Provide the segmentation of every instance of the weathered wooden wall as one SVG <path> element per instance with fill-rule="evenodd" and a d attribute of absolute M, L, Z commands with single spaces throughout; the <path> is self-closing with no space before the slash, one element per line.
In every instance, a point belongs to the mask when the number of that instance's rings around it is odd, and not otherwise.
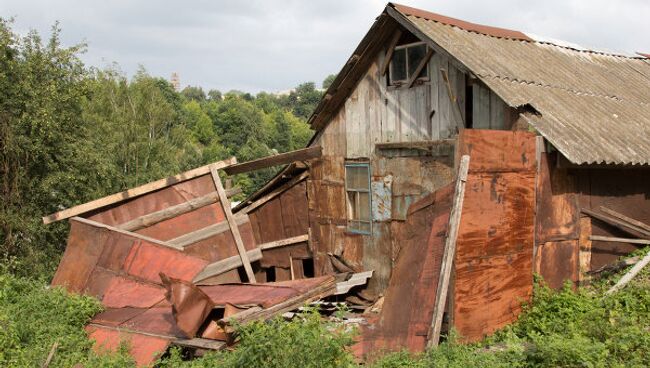
<path fill-rule="evenodd" d="M 521 303 L 531 297 L 533 282 L 532 264 L 535 200 L 535 137 L 533 133 L 466 129 L 460 136 L 458 146 L 458 157 L 465 154 L 470 155 L 470 165 L 457 241 L 457 247 L 450 296 L 451 323 L 466 341 L 476 341 L 515 320 L 521 311 Z"/>

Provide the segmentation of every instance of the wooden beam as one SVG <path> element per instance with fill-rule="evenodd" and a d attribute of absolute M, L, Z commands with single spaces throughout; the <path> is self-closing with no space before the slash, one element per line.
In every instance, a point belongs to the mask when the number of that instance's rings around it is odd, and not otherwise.
<path fill-rule="evenodd" d="M 388 70 L 388 67 L 392 58 L 394 51 L 395 47 L 400 39 L 402 34 L 402 30 L 401 29 L 397 29 L 394 34 L 389 44 L 389 46 L 382 65 L 380 71 L 381 69 L 381 76 L 385 75 Z"/>
<path fill-rule="evenodd" d="M 427 48 L 427 52 L 425 56 L 418 65 L 414 72 L 410 78 L 407 84 L 407 88 L 411 88 L 415 82 L 418 78 L 419 75 L 424 68 L 427 64 L 429 60 L 432 56 L 434 52 L 432 48 L 428 47 Z"/>
<path fill-rule="evenodd" d="M 166 242 L 180 248 L 181 250 L 190 245 L 213 236 L 230 230 L 230 225 L 227 220 L 226 220 L 200 229 L 189 233 L 184 234 L 178 237 L 168 240 Z M 235 216 L 236 225 L 242 225 L 250 221 L 246 214 Z"/>
<path fill-rule="evenodd" d="M 650 225 L 632 218 L 626 216 L 620 213 L 606 207 L 602 206 L 600 208 L 602 212 L 606 213 L 623 221 L 627 222 L 632 225 L 637 227 L 650 233 Z"/>
<path fill-rule="evenodd" d="M 215 166 L 221 169 L 236 163 L 236 158 L 232 158 L 207 165 L 173 176 L 152 182 L 98 199 L 51 214 L 42 218 L 43 223 L 47 224 L 65 219 L 83 214 L 87 212 L 140 196 L 190 179 L 210 173 L 210 167 Z"/>
<path fill-rule="evenodd" d="M 450 102 L 452 106 L 452 110 L 457 127 L 459 132 L 465 128 L 465 123 L 463 118 L 462 113 L 458 104 L 457 98 L 452 89 L 448 74 L 446 70 L 441 68 L 440 71 L 442 75 L 444 81 L 446 85 L 447 94 L 449 98 Z"/>
<path fill-rule="evenodd" d="M 285 246 L 297 243 L 306 242 L 310 239 L 308 234 L 303 235 L 297 236 L 275 241 L 264 243 L 258 246 L 263 250 L 266 250 Z"/>
<path fill-rule="evenodd" d="M 207 265 L 201 272 L 194 277 L 193 282 L 198 283 L 208 278 L 219 275 L 242 266 L 243 265 L 240 255 L 232 256 Z M 260 247 L 246 252 L 249 260 L 253 262 L 260 260 L 263 256 Z"/>
<path fill-rule="evenodd" d="M 650 239 L 650 233 L 638 227 L 609 215 L 602 213 L 597 212 L 593 210 L 586 208 L 581 208 L 581 212 L 582 212 L 592 217 L 604 222 L 625 232 L 636 237 L 640 237 L 646 239 Z"/>
<path fill-rule="evenodd" d="M 239 211 L 239 213 L 248 213 L 253 210 L 262 205 L 281 194 L 295 185 L 306 178 L 310 172 L 306 171 L 293 178 L 270 193 L 254 201 Z"/>
<path fill-rule="evenodd" d="M 467 154 L 461 157 L 449 221 L 443 256 L 441 265 L 441 269 L 437 291 L 433 317 L 428 336 L 427 346 L 431 347 L 438 346 L 440 335 L 443 317 L 447 300 L 447 293 L 451 276 L 456 249 L 456 241 L 461 218 L 464 195 L 467 178 L 470 158 Z"/>
<path fill-rule="evenodd" d="M 588 238 L 593 241 L 619 242 L 623 243 L 636 244 L 650 245 L 650 240 L 638 239 L 626 238 L 612 237 L 604 236 L 592 235 Z"/>
<path fill-rule="evenodd" d="M 91 220 L 79 217 L 74 217 L 69 220 L 78 222 L 95 227 L 99 228 L 103 228 L 113 232 L 121 234 L 146 241 L 150 243 L 174 249 L 178 250 L 182 250 L 182 248 L 169 242 L 163 241 L 156 239 L 140 234 L 123 230 L 115 227 Z"/>
<path fill-rule="evenodd" d="M 634 265 L 632 269 L 628 272 L 611 288 L 606 292 L 606 296 L 607 295 L 611 294 L 621 289 L 635 277 L 650 261 L 650 253 L 647 253 L 639 262 Z"/>
<path fill-rule="evenodd" d="M 190 339 L 176 339 L 171 341 L 172 344 L 177 346 L 217 351 L 218 350 L 223 350 L 228 344 L 224 341 L 201 338 L 192 338 Z"/>
<path fill-rule="evenodd" d="M 237 222 L 231 210 L 230 204 L 218 173 L 219 166 L 214 165 L 210 167 L 210 171 L 219 196 L 221 206 L 224 212 L 231 231 L 232 236 L 234 240 L 247 276 L 249 283 L 256 283 L 255 276 L 242 239 L 239 230 Z"/>
<path fill-rule="evenodd" d="M 277 315 L 296 309 L 306 304 L 330 295 L 333 295 L 336 291 L 336 285 L 335 280 L 332 276 L 330 280 L 304 293 L 298 295 L 280 303 L 265 309 L 254 307 L 250 309 L 233 315 L 225 319 L 220 319 L 217 323 L 228 332 L 234 331 L 231 326 L 234 324 L 243 325 L 255 320 L 265 320 Z"/>
<path fill-rule="evenodd" d="M 143 228 L 152 226 L 158 223 L 209 205 L 218 201 L 218 193 L 215 191 L 201 197 L 195 198 L 189 201 L 173 206 L 148 214 L 118 225 L 117 228 L 128 231 L 136 231 Z M 231 197 L 242 192 L 240 188 L 235 188 L 226 191 L 227 196 Z"/>
<path fill-rule="evenodd" d="M 230 166 L 224 170 L 229 175 L 231 175 L 248 172 L 274 166 L 288 164 L 297 161 L 302 161 L 320 157 L 322 153 L 322 150 L 320 146 L 314 146 L 306 148 L 270 156 Z"/>
<path fill-rule="evenodd" d="M 455 143 L 455 139 L 445 139 L 441 140 L 426 140 L 418 141 L 402 142 L 398 142 L 376 143 L 375 146 L 378 149 L 429 149 L 435 147 L 444 146 L 453 147 Z"/>

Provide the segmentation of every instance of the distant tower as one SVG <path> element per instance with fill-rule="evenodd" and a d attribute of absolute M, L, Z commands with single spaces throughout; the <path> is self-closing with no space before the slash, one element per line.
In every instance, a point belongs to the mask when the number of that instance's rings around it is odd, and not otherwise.
<path fill-rule="evenodd" d="M 171 77 L 170 81 L 173 87 L 176 92 L 180 91 L 180 80 L 178 74 L 175 72 L 174 71 L 171 75 Z"/>

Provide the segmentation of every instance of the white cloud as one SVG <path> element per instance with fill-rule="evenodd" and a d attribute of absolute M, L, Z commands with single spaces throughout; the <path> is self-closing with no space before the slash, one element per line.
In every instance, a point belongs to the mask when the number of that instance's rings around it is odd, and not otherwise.
<path fill-rule="evenodd" d="M 287 89 L 309 79 L 320 83 L 326 75 L 337 72 L 385 6 L 385 2 L 376 0 L 287 1 L 125 1 L 97 2 L 66 0 L 59 1 L 31 0 L 14 1 L 0 0 L 0 13 L 3 17 L 16 16 L 15 29 L 23 33 L 32 27 L 45 35 L 56 20 L 60 21 L 66 45 L 87 41 L 90 47 L 83 58 L 90 65 L 102 66 L 117 61 L 126 72 L 132 73 L 143 64 L 151 74 L 167 77 L 174 71 L 180 73 L 181 83 L 225 90 L 236 89 L 250 91 Z M 614 1 L 594 0 L 551 0 L 540 2 L 505 0 L 479 2 L 468 0 L 442 1 L 412 0 L 409 5 L 473 22 L 525 31 L 601 49 L 650 52 L 650 22 L 646 21 L 650 13 L 650 2 L 643 0 Z"/>

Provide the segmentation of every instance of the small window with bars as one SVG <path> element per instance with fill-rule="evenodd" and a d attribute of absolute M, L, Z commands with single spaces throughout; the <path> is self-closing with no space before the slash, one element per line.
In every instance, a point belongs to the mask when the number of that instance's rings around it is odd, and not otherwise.
<path fill-rule="evenodd" d="M 371 217 L 370 180 L 370 169 L 368 163 L 345 163 L 345 182 L 347 202 L 348 223 L 347 227 L 349 231 L 364 234 L 370 234 L 372 221 Z"/>

